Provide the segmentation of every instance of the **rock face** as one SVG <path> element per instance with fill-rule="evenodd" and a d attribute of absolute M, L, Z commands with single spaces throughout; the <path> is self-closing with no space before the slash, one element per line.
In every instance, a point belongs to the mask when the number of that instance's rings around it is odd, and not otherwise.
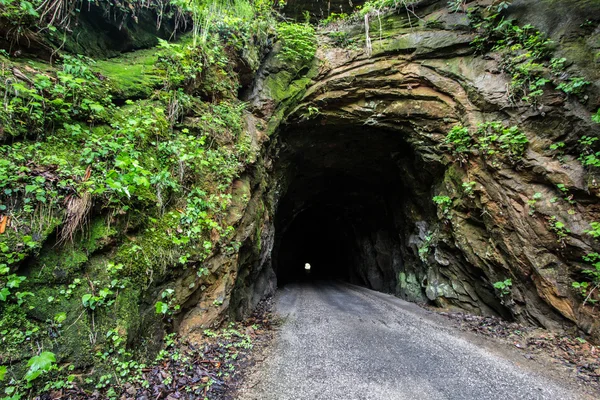
<path fill-rule="evenodd" d="M 242 311 L 251 308 L 266 286 L 264 281 L 274 268 L 280 284 L 304 276 L 298 267 L 310 262 L 316 275 L 341 278 L 414 301 L 430 301 L 442 307 L 453 306 L 478 313 L 498 315 L 552 328 L 573 326 L 598 339 L 600 330 L 595 310 L 571 284 L 582 280 L 582 270 L 591 268 L 581 258 L 598 249 L 598 242 L 586 232 L 599 217 L 595 172 L 585 168 L 577 159 L 579 137 L 599 135 L 600 129 L 589 117 L 598 107 L 597 64 L 583 57 L 571 60 L 568 74 L 580 74 L 592 82 L 585 99 L 562 95 L 548 88 L 536 106 L 509 97 L 510 75 L 502 73 L 501 58 L 496 54 L 475 54 L 468 15 L 448 13 L 445 2 L 426 2 L 415 5 L 420 22 L 417 27 L 406 10 L 371 22 L 372 49 L 335 46 L 331 32 L 323 33 L 317 62 L 309 74 L 310 84 L 282 72 L 273 58 L 265 63 L 249 101 L 260 109 L 273 98 L 273 82 L 296 89 L 279 96 L 278 105 L 262 117 L 271 123 L 270 143 L 262 161 L 269 172 L 259 190 L 267 206 L 263 220 L 262 250 L 242 263 L 233 305 Z M 445 137 L 458 124 L 475 131 L 480 124 L 493 121 L 520 129 L 529 143 L 518 161 L 504 157 L 498 149 L 494 155 L 475 148 L 465 157 L 455 157 Z M 577 41 L 581 50 L 599 45 L 572 27 L 582 24 L 586 17 L 577 11 L 569 15 L 570 24 L 553 24 L 556 15 L 549 11 L 533 16 L 539 2 L 518 1 L 506 11 L 507 15 L 546 28 L 561 55 L 573 54 Z M 364 26 L 348 24 L 340 30 L 355 44 L 363 44 Z M 565 142 L 568 149 L 560 158 L 548 148 L 556 142 Z M 505 291 L 493 284 L 510 280 Z M 548 2 L 569 8 L 572 2 Z M 587 2 L 582 7 L 599 8 Z M 437 206 L 431 198 L 442 198 Z"/>
<path fill-rule="evenodd" d="M 263 296 L 293 280 L 319 278 L 342 279 L 411 300 L 504 317 L 551 328 L 572 328 L 600 340 L 600 321 L 596 308 L 598 275 L 589 274 L 598 267 L 600 209 L 595 140 L 600 134 L 600 126 L 590 118 L 600 108 L 599 22 L 586 19 L 600 13 L 598 2 L 557 0 L 516 0 L 498 19 L 488 19 L 490 1 L 468 2 L 469 7 L 480 6 L 479 13 L 450 12 L 444 0 L 426 0 L 383 13 L 351 18 L 319 30 L 317 58 L 309 65 L 281 61 L 281 45 L 266 37 L 247 48 L 227 48 L 221 56 L 232 64 L 223 68 L 220 61 L 189 79 L 184 69 L 180 88 L 194 105 L 180 116 L 176 102 L 161 112 L 151 113 L 165 88 L 165 62 L 180 45 L 166 46 L 161 57 L 155 49 L 137 51 L 95 63 L 89 78 L 112 96 L 115 122 L 92 126 L 85 135 L 115 136 L 133 115 L 140 125 L 124 132 L 136 139 L 148 128 L 147 141 L 130 145 L 154 173 L 155 160 L 167 161 L 182 185 L 219 191 L 219 198 L 202 191 L 166 200 L 168 187 L 140 191 L 135 208 L 112 209 L 99 198 L 86 204 L 88 227 L 69 244 L 58 246 L 61 225 L 70 218 L 60 203 L 38 225 L 21 220 L 2 238 L 23 254 L 11 269 L 26 277 L 27 291 L 36 292 L 27 311 L 16 301 L 1 310 L 0 323 L 9 325 L 15 341 L 0 356 L 0 364 L 20 362 L 22 367 L 37 348 L 24 348 L 21 331 L 33 331 L 65 310 L 69 331 L 59 338 L 45 338 L 61 360 L 83 369 L 95 366 L 94 354 L 107 343 L 110 332 L 118 332 L 131 348 L 142 344 L 151 354 L 169 329 L 189 337 L 228 318 L 247 315 Z M 165 21 L 158 33 L 146 35 L 144 26 L 110 26 L 109 33 L 85 39 L 91 53 L 104 56 L 149 45 L 175 28 Z M 159 154 L 153 128 L 167 125 L 166 114 L 179 122 L 161 134 L 198 155 L 184 159 L 175 145 L 167 158 Z M 98 280 L 111 285 L 111 308 L 86 309 Z M 61 182 L 53 156 L 43 165 L 26 164 L 26 170 L 51 182 Z M 72 155 L 88 140 L 72 125 L 73 133 L 62 145 L 50 143 L 51 157 L 57 148 Z M 509 30 L 518 33 L 501 43 L 494 25 L 511 18 L 518 20 Z M 38 73 L 25 63 L 2 70 L 12 79 Z M 106 174 L 85 165 L 77 172 L 82 180 Z M 77 29 L 88 29 L 97 10 L 93 5 Z M 215 175 L 203 154 L 209 154 L 225 176 Z M 549 35 L 550 43 L 524 23 L 534 24 Z M 316 14 L 313 2 L 296 2 Z M 195 227 L 205 235 L 187 241 Z M 77 52 L 83 42 L 65 43 Z M 115 177 L 121 168 L 106 162 Z M 70 204 L 85 204 L 74 196 L 69 196 Z M 115 276 L 126 276 L 126 287 Z M 52 65 L 42 65 L 52 75 Z"/>

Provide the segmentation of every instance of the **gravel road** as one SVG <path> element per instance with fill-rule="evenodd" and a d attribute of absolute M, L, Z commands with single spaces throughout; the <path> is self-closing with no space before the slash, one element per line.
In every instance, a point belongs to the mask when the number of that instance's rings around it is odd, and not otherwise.
<path fill-rule="evenodd" d="M 348 284 L 335 282 L 287 284 L 276 296 L 276 311 L 285 321 L 266 357 L 247 378 L 248 382 L 236 397 L 242 400 L 334 399 L 344 400 L 363 399 L 408 399 L 412 400 L 447 399 L 586 399 L 591 397 L 577 392 L 577 387 L 551 379 L 543 368 L 532 366 L 535 362 L 526 359 L 515 352 L 492 342 L 482 343 L 482 339 L 448 326 L 440 316 L 394 297 Z"/>

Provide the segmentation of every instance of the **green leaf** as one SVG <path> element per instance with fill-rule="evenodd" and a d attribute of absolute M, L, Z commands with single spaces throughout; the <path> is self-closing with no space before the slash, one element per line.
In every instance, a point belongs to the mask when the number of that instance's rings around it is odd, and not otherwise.
<path fill-rule="evenodd" d="M 82 301 L 83 305 L 87 307 L 92 296 L 91 294 L 86 294 L 82 296 Z"/>
<path fill-rule="evenodd" d="M 168 305 L 165 303 L 160 301 L 155 304 L 156 314 L 166 314 L 168 311 Z"/>
<path fill-rule="evenodd" d="M 29 368 L 24 378 L 28 383 L 34 380 L 44 372 L 48 372 L 56 361 L 55 354 L 51 352 L 42 352 L 39 356 L 35 356 L 30 359 L 27 364 Z"/>
<path fill-rule="evenodd" d="M 0 291 L 0 301 L 6 301 L 6 300 L 10 294 L 10 291 L 6 288 L 2 288 Z"/>
<path fill-rule="evenodd" d="M 3 381 L 5 377 L 7 371 L 7 367 L 5 366 L 0 366 L 0 381 Z"/>
<path fill-rule="evenodd" d="M 59 324 L 65 321 L 67 317 L 67 316 L 65 312 L 60 312 L 55 315 L 54 318 L 55 323 Z"/>

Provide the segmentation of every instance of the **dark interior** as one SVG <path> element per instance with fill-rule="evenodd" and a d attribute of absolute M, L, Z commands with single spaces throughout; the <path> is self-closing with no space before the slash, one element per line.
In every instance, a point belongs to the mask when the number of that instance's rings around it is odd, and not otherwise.
<path fill-rule="evenodd" d="M 313 127 L 300 126 L 283 134 L 278 170 L 284 172 L 280 179 L 285 185 L 275 221 L 276 233 L 273 261 L 279 288 L 291 282 L 306 280 L 339 279 L 385 292 L 394 292 L 404 260 L 408 256 L 406 228 L 414 229 L 413 218 L 423 212 L 435 213 L 430 194 L 435 171 L 425 168 L 401 133 L 370 129 L 363 126 Z M 310 273 L 304 269 L 305 263 L 311 263 Z"/>

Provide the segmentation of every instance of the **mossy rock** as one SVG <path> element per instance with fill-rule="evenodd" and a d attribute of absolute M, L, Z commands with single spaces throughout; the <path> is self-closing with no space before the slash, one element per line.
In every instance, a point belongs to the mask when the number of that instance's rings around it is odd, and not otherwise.
<path fill-rule="evenodd" d="M 310 84 L 311 80 L 305 77 L 297 80 L 293 80 L 293 73 L 284 70 L 272 75 L 270 75 L 265 79 L 264 86 L 267 90 L 267 94 L 274 100 L 277 102 L 282 102 L 293 97 L 308 86 Z"/>
<path fill-rule="evenodd" d="M 104 77 L 108 78 L 108 81 L 111 93 L 115 96 L 122 99 L 150 98 L 154 90 L 162 85 L 164 81 L 164 71 L 159 70 L 156 66 L 158 59 L 157 50 L 156 48 L 125 54 L 115 58 L 102 61 L 97 61 L 93 69 Z"/>
<path fill-rule="evenodd" d="M 54 241 L 50 240 L 45 243 L 39 255 L 31 266 L 25 269 L 28 276 L 27 284 L 46 284 L 69 283 L 75 278 L 80 276 L 80 272 L 83 266 L 88 260 L 89 256 L 109 243 L 111 239 L 117 232 L 115 228 L 108 225 L 105 217 L 100 217 L 95 219 L 90 223 L 89 228 L 78 234 L 72 243 L 68 242 L 58 246 Z"/>
<path fill-rule="evenodd" d="M 33 346 L 36 341 L 45 335 L 44 328 L 40 324 L 28 317 L 24 307 L 14 304 L 2 306 L 0 314 L 0 342 L 2 345 L 0 348 L 0 363 L 7 363 L 24 359 L 29 357 L 35 350 Z"/>

